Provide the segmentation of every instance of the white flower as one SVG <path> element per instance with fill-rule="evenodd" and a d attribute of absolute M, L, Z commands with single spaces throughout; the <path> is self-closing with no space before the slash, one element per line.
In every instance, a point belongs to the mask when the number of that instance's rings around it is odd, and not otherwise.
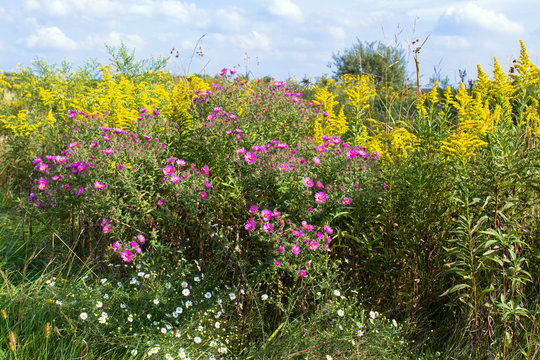
<path fill-rule="evenodd" d="M 147 319 L 150 320 L 152 316 L 150 313 L 148 314 L 147 315 Z"/>
<path fill-rule="evenodd" d="M 204 330 L 203 326 L 199 325 L 197 328 L 198 331 L 201 332 Z"/>
<path fill-rule="evenodd" d="M 182 294 L 185 296 L 189 296 L 190 292 L 190 290 L 186 288 L 182 291 Z"/>
<path fill-rule="evenodd" d="M 181 314 L 183 312 L 183 308 L 181 307 L 177 307 L 175 311 L 176 313 Z"/>
<path fill-rule="evenodd" d="M 182 359 L 184 359 L 186 356 L 185 350 L 182 348 L 180 348 L 179 351 L 178 356 Z"/>
<path fill-rule="evenodd" d="M 167 282 L 165 285 L 166 288 L 169 289 L 172 287 L 171 283 Z"/>
<path fill-rule="evenodd" d="M 102 284 L 105 284 L 107 282 L 107 278 L 104 278 L 100 280 Z"/>
<path fill-rule="evenodd" d="M 267 294 L 263 294 L 261 297 L 261 300 L 264 301 L 268 299 L 268 295 Z"/>
<path fill-rule="evenodd" d="M 190 300 L 186 301 L 185 306 L 188 307 L 192 306 L 192 301 L 188 301 Z"/>
<path fill-rule="evenodd" d="M 129 321 L 127 322 L 133 322 L 133 315 L 131 314 L 129 315 L 127 320 Z"/>
<path fill-rule="evenodd" d="M 132 357 L 133 356 L 136 356 L 138 353 L 137 349 L 133 349 L 131 352 Z"/>
<path fill-rule="evenodd" d="M 179 314 L 177 312 L 173 312 L 172 314 L 173 318 L 176 318 L 174 319 L 178 318 Z"/>
<path fill-rule="evenodd" d="M 173 358 L 170 354 L 166 353 L 168 354 L 165 354 L 165 359 L 168 360 L 172 360 Z"/>
<path fill-rule="evenodd" d="M 160 330 L 162 334 L 166 334 L 167 332 L 166 328 L 161 328 Z"/>
<path fill-rule="evenodd" d="M 86 320 L 88 317 L 87 313 L 86 312 L 82 312 L 80 315 L 80 317 L 82 320 Z"/>
<path fill-rule="evenodd" d="M 205 293 L 205 298 L 210 299 L 212 295 L 210 292 Z"/>
<path fill-rule="evenodd" d="M 98 319 L 99 323 L 103 324 L 106 323 L 107 318 L 103 317 L 101 317 Z"/>
<path fill-rule="evenodd" d="M 333 360 L 333 357 L 330 355 L 326 355 L 326 360 Z"/>
<path fill-rule="evenodd" d="M 379 314 L 377 313 L 379 312 L 372 311 L 371 310 L 369 314 L 371 319 L 373 319 L 377 318 Z"/>
<path fill-rule="evenodd" d="M 101 301 L 97 301 L 96 303 L 96 307 L 99 308 L 101 308 L 103 304 L 102 303 Z"/>
<path fill-rule="evenodd" d="M 63 304 L 64 303 L 60 300 L 57 300 L 55 301 L 56 305 L 60 305 L 59 306 Z"/>
<path fill-rule="evenodd" d="M 156 305 L 160 304 L 159 303 L 159 298 L 158 300 L 157 298 L 153 300 L 153 303 Z"/>
<path fill-rule="evenodd" d="M 185 288 L 188 286 L 188 283 L 184 281 L 184 283 L 183 281 L 181 285 L 184 289 Z"/>
<path fill-rule="evenodd" d="M 209 347 L 213 347 L 217 346 L 217 343 L 213 340 L 212 340 L 209 345 L 211 346 Z"/>
<path fill-rule="evenodd" d="M 225 347 L 220 347 L 218 350 L 218 352 L 222 354 L 226 354 L 227 352 L 227 348 Z"/>
<path fill-rule="evenodd" d="M 136 278 L 132 278 L 130 281 L 130 284 L 133 284 L 131 285 L 135 284 L 139 284 L 138 280 Z"/>
<path fill-rule="evenodd" d="M 396 320 L 394 319 L 392 319 L 392 324 L 394 327 L 398 327 L 398 324 Z"/>
<path fill-rule="evenodd" d="M 336 289 L 336 290 L 333 291 L 334 295 L 338 297 L 341 295 L 340 291 Z"/>
<path fill-rule="evenodd" d="M 360 338 L 361 337 L 364 335 L 364 331 L 362 330 L 358 330 L 357 334 Z"/>
<path fill-rule="evenodd" d="M 231 292 L 230 294 L 229 292 L 229 296 L 231 300 L 235 300 L 236 299 L 236 295 L 235 294 Z"/>
<path fill-rule="evenodd" d="M 343 317 L 344 315 L 344 311 L 341 309 L 339 309 L 337 313 L 339 315 L 337 316 Z"/>
<path fill-rule="evenodd" d="M 109 295 L 108 294 L 104 294 L 103 298 L 105 299 L 109 299 Z"/>
<path fill-rule="evenodd" d="M 221 322 L 217 321 L 215 323 L 215 327 L 219 329 L 221 324 L 219 323 Z"/>
<path fill-rule="evenodd" d="M 117 285 L 118 287 L 122 287 L 124 285 L 119 281 L 118 280 Z"/>
<path fill-rule="evenodd" d="M 198 344 L 201 343 L 202 339 L 199 337 L 195 337 L 194 340 L 194 342 Z"/>
<path fill-rule="evenodd" d="M 198 277 L 194 277 L 194 281 L 199 282 L 200 282 L 200 278 Z"/>

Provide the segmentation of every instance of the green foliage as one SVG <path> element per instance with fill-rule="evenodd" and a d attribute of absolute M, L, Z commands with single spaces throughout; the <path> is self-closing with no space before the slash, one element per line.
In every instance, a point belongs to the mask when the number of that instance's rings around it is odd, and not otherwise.
<path fill-rule="evenodd" d="M 389 46 L 380 42 L 362 43 L 359 39 L 350 49 L 346 49 L 343 54 L 339 53 L 333 55 L 333 65 L 337 69 L 333 72 L 338 79 L 345 74 L 358 75 L 369 75 L 374 77 L 375 83 L 381 87 L 392 87 L 396 89 L 402 88 L 405 84 L 406 78 L 406 63 L 403 49 L 395 46 Z"/>

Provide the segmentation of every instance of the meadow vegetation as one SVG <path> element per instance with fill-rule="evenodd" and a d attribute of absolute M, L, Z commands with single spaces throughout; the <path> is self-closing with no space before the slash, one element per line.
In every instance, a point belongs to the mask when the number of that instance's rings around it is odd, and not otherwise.
<path fill-rule="evenodd" d="M 92 62 L 73 70 L 67 62 L 55 67 L 40 61 L 9 74 L 0 73 L 0 277 L 0 359 L 534 359 L 540 356 L 539 326 L 540 152 L 540 73 L 521 42 L 521 51 L 507 74 L 495 59 L 491 77 L 479 64 L 477 79 L 469 86 L 424 89 L 419 96 L 416 87 L 387 82 L 368 74 L 349 72 L 313 84 L 267 78 L 249 79 L 226 67 L 214 77 L 174 76 L 165 71 L 166 58 L 139 61 L 125 47 L 109 49 L 113 59 L 108 66 Z"/>

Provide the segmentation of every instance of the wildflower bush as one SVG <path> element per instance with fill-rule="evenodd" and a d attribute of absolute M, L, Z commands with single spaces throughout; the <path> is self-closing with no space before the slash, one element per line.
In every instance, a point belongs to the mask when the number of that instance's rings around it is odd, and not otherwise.
<path fill-rule="evenodd" d="M 3 98 L 0 106 L 3 201 L 0 217 L 1 253 L 0 337 L 2 356 L 9 358 L 87 357 L 92 358 L 286 358 L 538 358 L 538 250 L 540 176 L 538 143 L 539 129 L 540 72 L 522 44 L 521 52 L 508 75 L 495 59 L 492 78 L 480 67 L 472 87 L 426 89 L 420 95 L 408 88 L 394 89 L 365 75 L 345 76 L 304 87 L 268 78 L 249 81 L 227 67 L 207 82 L 194 75 L 178 79 L 160 71 L 164 62 L 158 59 L 147 69 L 124 48 L 113 49 L 111 65 L 91 64 L 73 73 L 66 62 L 58 69 L 39 62 L 16 73 L 0 75 Z"/>

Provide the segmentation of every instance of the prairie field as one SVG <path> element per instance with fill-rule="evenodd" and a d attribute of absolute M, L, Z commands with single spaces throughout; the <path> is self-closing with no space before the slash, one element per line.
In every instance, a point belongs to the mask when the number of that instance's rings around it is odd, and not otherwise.
<path fill-rule="evenodd" d="M 124 49 L 110 49 L 117 61 L 106 65 L 91 61 L 75 70 L 70 64 L 50 65 L 41 60 L 0 77 L 0 359 L 540 359 L 540 268 L 540 72 L 522 44 L 511 69 L 503 69 L 496 58 L 492 70 L 478 65 L 476 79 L 456 87 L 390 81 L 363 73 L 345 72 L 313 81 L 250 76 L 228 67 L 215 74 L 178 76 L 165 70 L 165 60 L 139 62 Z"/>

